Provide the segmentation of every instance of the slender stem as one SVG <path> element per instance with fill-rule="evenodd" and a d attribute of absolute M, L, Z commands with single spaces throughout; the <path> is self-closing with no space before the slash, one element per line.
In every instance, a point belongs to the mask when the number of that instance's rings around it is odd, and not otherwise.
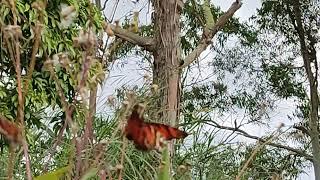
<path fill-rule="evenodd" d="M 123 167 L 119 169 L 119 173 L 118 180 L 121 180 L 122 178 L 123 171 L 124 167 L 124 161 L 125 151 L 127 143 L 125 136 L 123 136 L 123 141 L 122 141 L 123 143 L 121 151 L 121 156 L 120 165 Z"/>
<path fill-rule="evenodd" d="M 15 151 L 14 153 L 15 148 L 13 144 L 11 143 L 10 143 L 9 147 L 9 151 L 8 166 L 8 180 L 12 180 L 13 178 L 14 163 L 15 161 Z"/>
<path fill-rule="evenodd" d="M 247 169 L 249 165 L 255 157 L 258 152 L 266 145 L 272 141 L 275 137 L 275 136 L 270 137 L 272 138 L 268 138 L 270 139 L 266 141 L 261 144 L 259 143 L 250 156 L 246 162 L 241 169 L 236 177 L 236 180 L 240 180 L 243 175 L 244 174 L 246 169 Z"/>
<path fill-rule="evenodd" d="M 18 100 L 17 120 L 20 124 L 22 129 L 22 140 L 23 148 L 26 164 L 26 170 L 27 178 L 28 180 L 32 180 L 31 165 L 29 158 L 28 147 L 26 140 L 25 134 L 24 119 L 24 105 L 22 87 L 21 69 L 20 48 L 20 43 L 19 38 L 20 38 L 18 33 L 14 33 L 14 39 L 13 39 L 15 47 L 15 58 L 11 59 L 16 62 L 14 63 L 16 64 L 15 69 L 17 77 Z M 13 15 L 13 23 L 16 28 L 18 26 L 17 21 L 17 14 L 16 5 L 15 1 L 11 0 L 10 2 L 11 8 Z"/>

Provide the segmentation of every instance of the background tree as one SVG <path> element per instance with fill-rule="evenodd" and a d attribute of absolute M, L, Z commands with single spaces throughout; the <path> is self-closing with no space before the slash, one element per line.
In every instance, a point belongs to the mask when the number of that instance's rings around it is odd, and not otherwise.
<path fill-rule="evenodd" d="M 281 103 L 293 104 L 292 113 L 283 113 L 289 117 L 288 123 L 289 131 L 287 135 L 291 140 L 281 140 L 288 145 L 283 146 L 280 144 L 269 144 L 269 145 L 286 149 L 294 152 L 312 162 L 314 167 L 316 178 L 318 178 L 317 171 L 317 163 L 316 158 L 318 142 L 317 137 L 311 138 L 310 130 L 315 132 L 318 130 L 318 118 L 315 118 L 318 111 L 317 103 L 317 64 L 316 57 L 318 38 L 318 21 L 315 17 L 319 15 L 319 10 L 317 2 L 309 1 L 296 1 L 295 3 L 290 1 L 264 1 L 256 16 L 253 17 L 254 28 L 256 24 L 257 41 L 252 44 L 244 43 L 238 44 L 227 50 L 220 51 L 212 63 L 215 71 L 223 81 L 230 79 L 230 75 L 225 75 L 229 73 L 233 74 L 235 86 L 240 86 L 240 91 L 245 90 L 241 96 L 224 96 L 224 103 L 219 104 L 226 108 L 235 103 L 238 107 L 249 109 L 251 122 L 261 123 L 266 125 L 270 124 L 270 119 L 269 114 L 278 109 Z M 214 125 L 217 127 L 237 131 L 243 135 L 250 138 L 258 138 L 242 132 L 242 134 L 236 126 L 242 126 L 238 123 L 234 128 L 220 125 Z M 229 84 L 222 86 L 217 86 L 213 83 L 213 87 L 223 87 L 224 92 L 228 92 Z M 293 149 L 287 144 L 291 144 L 295 148 Z M 311 126 L 311 122 L 316 123 Z"/>
<path fill-rule="evenodd" d="M 316 44 L 320 41 L 317 34 L 318 28 L 317 26 L 318 22 L 319 9 L 316 2 L 308 1 L 276 1 L 278 2 L 265 1 L 258 13 L 256 21 L 261 29 L 270 31 L 276 36 L 282 38 L 277 42 L 281 45 L 275 45 L 288 52 L 283 58 L 283 52 L 275 52 L 270 60 L 266 58 L 262 59 L 262 66 L 263 70 L 267 75 L 268 80 L 271 84 L 271 90 L 278 96 L 283 98 L 294 97 L 298 103 L 297 110 L 301 112 L 296 114 L 301 118 L 302 122 L 308 121 L 308 124 L 300 123 L 295 125 L 294 128 L 301 129 L 301 125 L 307 129 L 307 133 L 310 137 L 313 158 L 312 160 L 316 179 L 320 179 L 319 168 L 319 147 L 318 108 L 318 87 L 317 83 L 318 73 L 318 67 L 316 54 L 317 52 Z M 297 56 L 302 57 L 302 62 L 297 60 Z M 303 81 L 306 76 L 307 82 Z"/>

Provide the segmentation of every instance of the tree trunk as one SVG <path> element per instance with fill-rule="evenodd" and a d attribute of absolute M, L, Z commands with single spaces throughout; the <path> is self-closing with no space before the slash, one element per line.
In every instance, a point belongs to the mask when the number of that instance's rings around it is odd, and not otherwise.
<path fill-rule="evenodd" d="M 318 84 L 317 78 L 318 74 L 318 71 L 316 53 L 313 41 L 313 38 L 309 31 L 305 31 L 302 21 L 302 16 L 300 8 L 300 4 L 298 0 L 295 0 L 293 4 L 294 6 L 294 16 L 296 22 L 295 26 L 299 39 L 301 51 L 304 63 L 304 67 L 307 74 L 309 84 L 310 98 L 310 118 L 309 116 L 310 135 L 312 148 L 313 160 L 314 171 L 316 180 L 320 180 L 320 151 L 319 134 L 319 130 L 318 113 L 319 107 Z M 311 67 L 313 63 L 315 67 L 315 73 L 313 73 Z M 307 32 L 308 44 L 305 37 L 305 36 Z"/>
<path fill-rule="evenodd" d="M 155 47 L 156 47 L 153 53 L 154 58 L 153 75 L 153 83 L 158 85 L 160 92 L 160 96 L 158 104 L 160 110 L 162 110 L 158 115 L 158 121 L 162 123 L 169 124 L 173 126 L 177 124 L 178 120 L 179 104 L 179 99 L 180 91 L 179 87 L 180 83 L 180 78 L 179 67 L 181 46 L 180 45 L 180 10 L 181 12 L 183 2 L 180 0 L 153 0 L 154 12 Z"/>

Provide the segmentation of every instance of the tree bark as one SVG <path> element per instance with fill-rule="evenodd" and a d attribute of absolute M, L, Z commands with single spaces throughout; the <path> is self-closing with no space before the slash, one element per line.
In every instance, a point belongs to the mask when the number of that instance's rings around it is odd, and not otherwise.
<path fill-rule="evenodd" d="M 300 48 L 304 64 L 304 66 L 307 76 L 309 84 L 310 98 L 310 113 L 309 120 L 310 132 L 309 132 L 311 140 L 313 158 L 313 162 L 315 177 L 316 180 L 320 180 L 320 151 L 319 134 L 319 130 L 318 113 L 319 107 L 318 84 L 317 77 L 318 73 L 317 60 L 316 55 L 316 51 L 311 51 L 315 48 L 310 38 L 307 44 L 305 36 L 308 32 L 307 37 L 312 37 L 309 31 L 305 31 L 302 20 L 302 14 L 300 8 L 300 4 L 299 0 L 295 0 L 293 3 L 294 16 L 296 24 L 294 24 L 296 30 L 298 35 L 300 44 Z M 315 73 L 312 72 L 312 63 L 315 67 Z"/>
<path fill-rule="evenodd" d="M 180 88 L 179 90 L 180 80 L 179 63 L 181 59 L 180 54 L 181 49 L 180 40 L 180 13 L 182 8 L 183 2 L 180 0 L 153 0 L 154 12 L 155 48 L 153 52 L 154 60 L 153 73 L 153 83 L 159 85 L 160 95 L 158 105 L 162 111 L 158 114 L 159 122 L 172 125 L 173 126 L 177 124 L 178 121 L 179 103 Z"/>

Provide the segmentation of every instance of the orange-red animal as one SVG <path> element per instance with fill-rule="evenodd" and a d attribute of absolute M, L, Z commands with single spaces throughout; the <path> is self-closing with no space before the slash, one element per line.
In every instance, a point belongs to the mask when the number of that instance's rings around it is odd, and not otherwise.
<path fill-rule="evenodd" d="M 0 115 L 0 133 L 4 135 L 4 137 L 10 141 L 12 143 L 21 143 L 21 130 L 17 124 L 6 119 L 4 116 Z"/>
<path fill-rule="evenodd" d="M 184 138 L 188 135 L 187 133 L 178 129 L 167 125 L 156 123 L 151 123 L 145 122 L 141 114 L 141 117 L 137 111 L 138 107 L 138 105 L 136 105 L 132 113 L 127 122 L 127 124 L 124 132 L 127 138 L 128 139 L 133 141 L 137 149 L 146 151 L 155 149 L 157 150 L 161 150 L 165 140 L 168 141 L 168 140 Z"/>

